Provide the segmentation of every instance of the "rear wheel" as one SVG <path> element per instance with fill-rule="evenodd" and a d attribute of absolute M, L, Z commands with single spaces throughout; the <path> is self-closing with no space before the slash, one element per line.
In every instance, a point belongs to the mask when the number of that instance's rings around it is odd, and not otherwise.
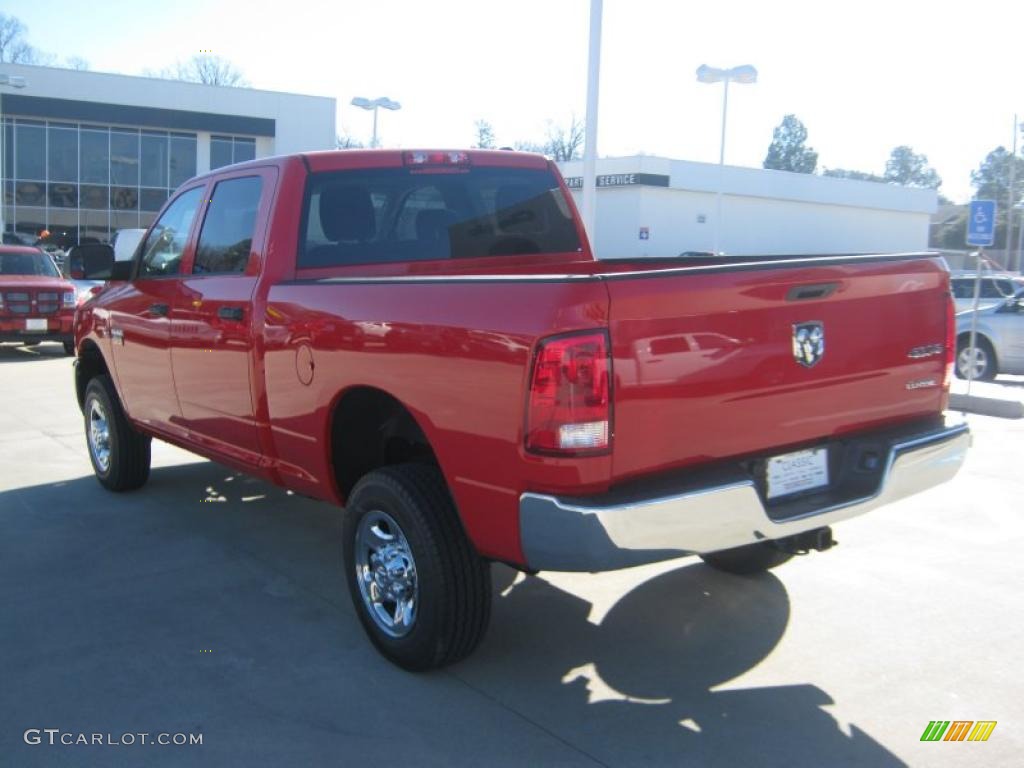
<path fill-rule="evenodd" d="M 91 379 L 86 388 L 83 410 L 87 443 L 90 457 L 97 479 L 108 490 L 120 492 L 137 489 L 145 483 L 149 476 L 151 457 L 151 438 L 136 431 L 131 425 L 121 406 L 111 379 L 106 375 L 98 375 Z"/>
<path fill-rule="evenodd" d="M 992 346 L 985 338 L 977 337 L 973 350 L 969 345 L 969 339 L 964 339 L 957 345 L 956 374 L 959 378 L 967 379 L 973 366 L 973 380 L 989 381 L 995 378 L 997 371 L 996 358 Z"/>
<path fill-rule="evenodd" d="M 344 517 L 343 546 L 347 585 L 361 622 L 371 641 L 385 657 L 407 670 L 422 671 L 453 663 L 471 654 L 482 638 L 489 620 L 491 603 L 490 571 L 488 563 L 478 556 L 465 534 L 444 481 L 438 469 L 425 464 L 408 464 L 379 469 L 363 477 L 353 490 Z"/>
<path fill-rule="evenodd" d="M 710 566 L 718 570 L 739 575 L 752 575 L 779 566 L 792 558 L 792 553 L 784 552 L 771 542 L 757 542 L 757 543 L 700 555 L 703 561 Z"/>

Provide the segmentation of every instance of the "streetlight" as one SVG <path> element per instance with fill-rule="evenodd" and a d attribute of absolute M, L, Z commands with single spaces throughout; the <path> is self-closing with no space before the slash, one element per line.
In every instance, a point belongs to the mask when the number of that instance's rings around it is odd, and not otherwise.
<path fill-rule="evenodd" d="M 6 127 L 3 121 L 2 108 L 2 99 L 0 99 L 0 245 L 3 241 L 3 236 L 6 231 L 4 215 L 6 202 L 5 198 L 6 192 L 6 181 L 4 171 L 4 163 L 6 152 Z M 0 86 L 7 86 L 20 89 L 26 87 L 27 82 L 23 76 L 0 74 Z"/>
<path fill-rule="evenodd" d="M 726 130 L 726 123 L 729 83 L 734 82 L 741 84 L 754 84 L 757 80 L 757 69 L 750 65 L 743 65 L 727 69 L 714 68 L 707 65 L 701 65 L 696 72 L 698 82 L 712 84 L 724 81 L 720 151 L 720 155 L 716 201 L 716 212 L 714 234 L 714 254 L 718 255 L 719 251 L 721 231 L 723 184 L 724 157 Z"/>
<path fill-rule="evenodd" d="M 401 108 L 401 104 L 386 97 L 382 97 L 372 100 L 361 97 L 352 98 L 351 104 L 360 108 L 373 111 L 373 132 L 372 136 L 371 147 L 378 147 L 378 120 L 377 118 L 378 108 L 383 108 L 394 111 Z"/>

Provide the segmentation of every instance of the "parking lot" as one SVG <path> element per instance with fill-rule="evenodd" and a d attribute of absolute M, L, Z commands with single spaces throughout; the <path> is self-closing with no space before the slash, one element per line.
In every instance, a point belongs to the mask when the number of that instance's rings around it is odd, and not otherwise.
<path fill-rule="evenodd" d="M 0 759 L 3 765 L 342 765 L 400 760 L 414 765 L 1018 765 L 1024 744 L 1018 662 L 1024 642 L 1024 520 L 1024 421 L 970 416 L 975 441 L 965 469 L 952 483 L 836 527 L 839 548 L 797 559 L 770 574 L 747 579 L 714 572 L 694 558 L 600 575 L 541 574 L 530 578 L 494 565 L 496 604 L 489 634 L 474 657 L 443 672 L 416 676 L 398 670 L 378 656 L 364 637 L 342 582 L 338 509 L 283 492 L 164 444 L 154 443 L 154 468 L 147 487 L 124 496 L 104 492 L 92 476 L 71 379 L 71 361 L 56 344 L 33 350 L 0 346 Z M 202 745 L 26 745 L 25 730 L 50 728 L 75 734 L 202 733 Z M 988 742 L 920 742 L 925 726 L 933 720 L 998 720 Z M 997 384 L 975 384 L 972 393 L 1021 400 L 1024 378 L 1002 377 Z"/>

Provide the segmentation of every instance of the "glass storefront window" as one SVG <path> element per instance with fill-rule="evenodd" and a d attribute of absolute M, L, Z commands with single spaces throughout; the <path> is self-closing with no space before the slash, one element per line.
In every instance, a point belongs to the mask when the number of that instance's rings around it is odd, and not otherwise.
<path fill-rule="evenodd" d="M 235 139 L 234 144 L 234 162 L 237 163 L 255 159 L 255 139 Z"/>
<path fill-rule="evenodd" d="M 170 187 L 175 188 L 196 175 L 197 165 L 197 140 L 195 136 L 171 135 L 170 142 Z"/>
<path fill-rule="evenodd" d="M 15 163 L 15 179 L 45 180 L 45 132 L 42 126 L 23 124 L 19 122 L 16 126 Z"/>
<path fill-rule="evenodd" d="M 80 203 L 82 208 L 88 209 L 105 210 L 110 207 L 109 188 L 105 185 L 86 185 L 82 184 L 80 192 Z"/>
<path fill-rule="evenodd" d="M 123 210 L 138 210 L 138 189 L 133 187 L 122 187 L 112 186 L 110 192 L 110 208 L 116 211 Z"/>
<path fill-rule="evenodd" d="M 215 137 L 211 138 L 210 153 L 210 166 L 211 170 L 232 164 L 233 160 L 233 144 L 230 137 Z"/>
<path fill-rule="evenodd" d="M 140 209 L 143 211 L 158 212 L 168 197 L 168 190 L 164 189 L 150 189 L 144 188 L 140 190 Z"/>
<path fill-rule="evenodd" d="M 81 133 L 80 146 L 81 170 L 81 178 L 82 182 L 105 184 L 109 183 L 109 133 L 106 129 L 102 130 L 91 130 L 83 129 Z"/>
<path fill-rule="evenodd" d="M 43 182 L 30 181 L 17 181 L 15 187 L 15 202 L 17 206 L 45 206 L 46 202 L 45 185 Z"/>
<path fill-rule="evenodd" d="M 114 232 L 121 229 L 133 229 L 139 227 L 139 214 L 135 212 L 111 211 L 111 231 Z"/>
<path fill-rule="evenodd" d="M 46 217 L 46 212 L 45 208 L 28 207 L 19 207 L 17 210 L 17 221 L 14 230 L 32 245 L 38 238 L 40 233 L 45 229 Z"/>
<path fill-rule="evenodd" d="M 7 116 L 3 119 L 0 146 L 5 181 L 0 189 L 4 226 L 7 236 L 17 235 L 24 242 L 35 243 L 41 231 L 59 229 L 60 242 L 107 242 L 113 230 L 149 225 L 173 189 L 197 174 L 197 138 L 196 134 L 49 121 Z M 230 152 L 236 152 L 235 139 L 230 139 Z"/>
<path fill-rule="evenodd" d="M 151 187 L 166 187 L 168 183 L 168 134 L 153 134 L 143 133 L 141 140 L 141 185 Z"/>
<path fill-rule="evenodd" d="M 56 128 L 51 126 L 48 130 L 48 180 L 78 182 L 78 129 Z"/>
<path fill-rule="evenodd" d="M 110 135 L 111 177 L 111 184 L 137 187 L 139 183 L 139 135 L 135 132 L 130 133 L 112 130 Z"/>
<path fill-rule="evenodd" d="M 109 213 L 104 206 L 104 210 L 81 210 L 80 215 L 80 242 L 108 242 L 110 236 Z"/>
<path fill-rule="evenodd" d="M 52 208 L 78 208 L 78 185 L 64 182 L 48 183 L 48 194 L 49 206 Z"/>

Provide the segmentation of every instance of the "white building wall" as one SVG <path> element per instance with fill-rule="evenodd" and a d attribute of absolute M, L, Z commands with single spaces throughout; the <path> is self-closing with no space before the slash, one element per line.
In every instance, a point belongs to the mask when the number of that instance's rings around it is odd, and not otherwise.
<path fill-rule="evenodd" d="M 263 118 L 275 119 L 275 137 L 256 142 L 257 157 L 334 148 L 336 137 L 335 125 L 336 105 L 334 98 L 265 91 L 249 88 L 211 86 L 179 81 L 45 67 L 4 64 L 4 74 L 23 76 L 28 84 L 23 90 L 5 89 L 5 93 L 32 96 Z M 208 167 L 208 145 L 205 156 Z"/>
<path fill-rule="evenodd" d="M 804 254 L 907 251 L 927 249 L 930 216 L 937 204 L 936 192 L 876 183 L 726 166 L 723 175 L 722 251 L 735 255 Z M 600 159 L 597 175 L 645 173 L 669 176 L 669 187 L 639 186 L 597 188 L 597 233 L 593 249 L 599 258 L 655 256 L 675 256 L 685 251 L 712 251 L 719 166 L 648 156 Z M 581 176 L 582 163 L 562 164 L 564 176 Z M 640 240 L 640 227 L 648 227 L 649 239 Z M 581 202 L 581 192 L 573 191 L 578 206 Z"/>

